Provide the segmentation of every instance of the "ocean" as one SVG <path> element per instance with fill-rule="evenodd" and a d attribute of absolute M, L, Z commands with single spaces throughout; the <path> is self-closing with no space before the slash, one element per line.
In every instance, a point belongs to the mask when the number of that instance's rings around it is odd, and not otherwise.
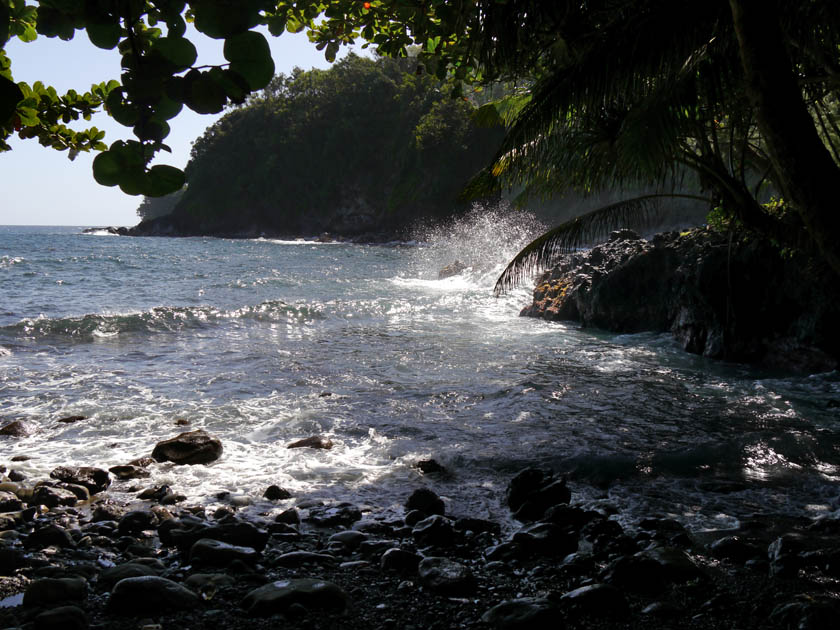
<path fill-rule="evenodd" d="M 517 316 L 530 299 L 530 285 L 494 298 L 492 285 L 508 260 L 543 227 L 529 216 L 476 211 L 445 229 L 419 230 L 416 242 L 381 245 L 200 238 L 134 238 L 82 233 L 81 228 L 0 226 L 0 425 L 20 419 L 38 429 L 27 438 L 0 437 L 0 464 L 38 480 L 60 465 L 114 466 L 151 453 L 155 444 L 184 430 L 203 429 L 222 440 L 224 456 L 208 466 L 155 465 L 142 487 L 167 484 L 190 501 L 213 506 L 225 492 L 246 509 L 266 515 L 279 507 L 261 497 L 267 485 L 279 484 L 295 496 L 281 507 L 310 500 L 336 500 L 398 511 L 414 487 L 429 486 L 445 499 L 448 513 L 508 521 L 503 491 L 512 475 L 528 465 L 548 467 L 567 476 L 575 504 L 612 511 L 627 527 L 648 516 L 674 517 L 693 531 L 730 528 L 753 514 L 812 517 L 840 511 L 840 375 L 836 373 L 791 375 L 705 359 L 683 352 L 668 334 L 621 335 Z M 321 434 L 335 443 L 331 450 L 287 449 L 288 442 Z M 458 259 L 471 266 L 462 275 L 438 280 L 438 270 Z M 447 475 L 423 475 L 415 463 L 432 458 L 446 468 Z M 134 482 L 114 483 L 111 493 L 128 499 Z M 57 421 L 73 414 L 87 417 L 72 424 Z"/>

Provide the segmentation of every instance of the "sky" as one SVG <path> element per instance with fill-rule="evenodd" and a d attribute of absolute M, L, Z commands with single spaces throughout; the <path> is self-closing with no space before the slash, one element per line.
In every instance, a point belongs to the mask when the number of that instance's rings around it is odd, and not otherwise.
<path fill-rule="evenodd" d="M 35 140 L 20 140 L 15 136 L 9 141 L 13 151 L 0 153 L 0 225 L 132 226 L 140 221 L 135 211 L 143 197 L 127 196 L 116 187 L 110 188 L 99 185 L 93 179 L 91 166 L 95 153 L 82 153 L 71 163 L 66 153 L 44 148 Z M 101 50 L 90 44 L 85 31 L 78 31 L 69 43 L 56 38 L 40 37 L 27 45 L 14 38 L 5 48 L 12 61 L 12 70 L 15 80 L 33 83 L 38 80 L 54 87 L 61 94 L 70 89 L 86 93 L 92 84 L 119 78 L 120 56 L 116 50 Z M 285 34 L 279 37 L 268 36 L 277 73 L 289 74 L 296 65 L 304 69 L 329 67 L 329 63 L 304 34 Z M 172 154 L 165 154 L 155 161 L 183 168 L 188 161 L 191 143 L 221 115 L 199 115 L 185 107 L 171 123 L 172 131 L 165 141 L 172 149 Z M 198 50 L 198 65 L 224 63 L 221 40 L 212 40 L 189 28 L 193 31 L 187 34 Z M 70 126 L 78 129 L 94 126 L 106 131 L 105 143 L 132 138 L 131 129 L 118 125 L 105 114 L 101 113 L 88 120 Z"/>

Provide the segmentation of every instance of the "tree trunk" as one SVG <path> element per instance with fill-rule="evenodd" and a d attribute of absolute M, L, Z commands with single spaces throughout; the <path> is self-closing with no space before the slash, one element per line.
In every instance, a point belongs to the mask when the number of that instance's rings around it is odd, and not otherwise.
<path fill-rule="evenodd" d="M 837 187 L 840 171 L 819 136 L 814 122 L 806 106 L 796 79 L 779 20 L 777 0 L 729 0 L 746 80 L 747 93 L 756 111 L 756 116 L 772 162 L 780 178 L 779 184 L 785 198 L 798 212 L 825 262 L 840 276 L 840 204 Z"/>

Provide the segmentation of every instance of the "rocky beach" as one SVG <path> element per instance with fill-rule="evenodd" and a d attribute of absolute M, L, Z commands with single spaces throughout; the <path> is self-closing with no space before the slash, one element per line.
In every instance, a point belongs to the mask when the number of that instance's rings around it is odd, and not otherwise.
<path fill-rule="evenodd" d="M 654 513 L 625 528 L 617 522 L 623 506 L 605 504 L 597 511 L 576 506 L 576 487 L 547 469 L 527 468 L 512 477 L 502 498 L 514 520 L 500 523 L 474 517 L 435 492 L 438 480 L 451 473 L 433 459 L 416 462 L 424 483 L 406 488 L 403 506 L 379 506 L 294 495 L 279 486 L 268 486 L 262 496 L 218 495 L 212 507 L 191 503 L 173 487 L 145 487 L 149 467 L 171 466 L 176 479 L 179 466 L 207 466 L 223 454 L 223 443 L 203 431 L 188 431 L 154 446 L 149 456 L 106 470 L 94 467 L 59 467 L 46 479 L 28 479 L 15 470 L 13 427 L 6 426 L 0 491 L 0 628 L 44 630 L 202 628 L 361 628 L 403 629 L 494 628 L 504 629 L 605 628 L 834 628 L 840 609 L 840 518 L 784 519 L 768 514 L 745 519 L 737 530 L 690 532 L 673 519 Z M 313 435 L 287 448 L 331 448 L 329 441 Z"/>

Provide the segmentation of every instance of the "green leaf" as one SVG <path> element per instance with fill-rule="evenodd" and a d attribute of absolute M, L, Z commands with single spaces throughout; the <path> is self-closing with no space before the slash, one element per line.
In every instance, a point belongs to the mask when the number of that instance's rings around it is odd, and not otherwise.
<path fill-rule="evenodd" d="M 101 185 L 112 187 L 120 183 L 125 167 L 124 163 L 120 155 L 112 151 L 103 151 L 96 156 L 93 161 L 93 175 L 95 180 Z"/>
<path fill-rule="evenodd" d="M 194 4 L 193 8 L 195 17 L 194 24 L 197 30 L 215 39 L 227 38 L 233 35 L 247 31 L 259 23 L 259 3 L 254 0 L 240 0 L 236 2 L 217 2 L 205 1 Z"/>
<path fill-rule="evenodd" d="M 0 77 L 0 125 L 9 120 L 15 112 L 19 103 L 24 97 L 22 90 L 16 83 L 4 77 Z"/>
<path fill-rule="evenodd" d="M 133 126 L 139 118 L 139 108 L 132 104 L 128 103 L 123 100 L 123 88 L 111 90 L 106 101 L 106 107 L 112 118 L 122 125 L 127 126 Z"/>
<path fill-rule="evenodd" d="M 224 88 L 215 81 L 206 73 L 201 73 L 197 71 L 191 71 L 186 78 L 189 87 L 185 91 L 185 104 L 192 110 L 202 114 L 218 113 L 222 111 L 227 100 Z"/>
<path fill-rule="evenodd" d="M 152 118 L 136 125 L 133 130 L 134 134 L 141 140 L 146 140 L 159 141 L 166 137 L 170 132 L 170 128 L 167 122 L 156 120 Z"/>
<path fill-rule="evenodd" d="M 197 52 L 195 47 L 192 42 L 185 38 L 168 36 L 157 39 L 153 45 L 152 50 L 158 53 L 168 62 L 173 66 L 176 72 L 180 72 L 189 68 L 194 64 L 197 58 Z"/>
<path fill-rule="evenodd" d="M 0 48 L 3 48 L 8 40 L 10 35 L 9 29 L 10 25 L 10 15 L 9 8 L 4 3 L 0 3 Z"/>
<path fill-rule="evenodd" d="M 182 170 L 168 165 L 155 165 L 148 171 L 146 179 L 146 186 L 143 192 L 146 196 L 153 197 L 160 197 L 177 191 L 184 187 L 185 180 L 185 176 Z"/>
<path fill-rule="evenodd" d="M 121 38 L 122 30 L 118 22 L 88 22 L 86 28 L 89 40 L 96 47 L 109 50 L 115 48 L 118 44 Z"/>
<path fill-rule="evenodd" d="M 179 114 L 183 107 L 182 103 L 174 100 L 165 95 L 164 94 L 154 107 L 154 114 L 153 119 L 161 122 L 172 119 Z"/>
<path fill-rule="evenodd" d="M 333 41 L 328 44 L 326 48 L 325 55 L 326 60 L 330 62 L 334 62 L 338 51 L 340 46 L 338 42 Z"/>
<path fill-rule="evenodd" d="M 274 75 L 274 65 L 268 43 L 264 36 L 259 33 L 249 31 L 226 39 L 224 46 L 224 57 L 231 62 L 230 69 L 244 78 L 252 90 L 258 90 L 263 88 L 270 82 Z"/>
<path fill-rule="evenodd" d="M 243 103 L 251 90 L 246 80 L 237 73 L 227 69 L 213 68 L 208 73 L 211 78 L 222 88 L 229 99 L 233 102 L 239 104 Z"/>

